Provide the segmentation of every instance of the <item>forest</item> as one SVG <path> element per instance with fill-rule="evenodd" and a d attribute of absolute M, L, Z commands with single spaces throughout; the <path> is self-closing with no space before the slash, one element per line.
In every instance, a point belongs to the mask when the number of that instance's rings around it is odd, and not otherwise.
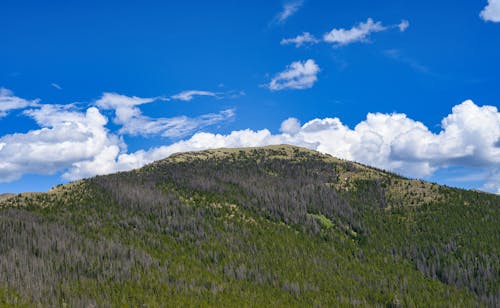
<path fill-rule="evenodd" d="M 469 190 L 456 189 L 402 176 L 297 147 L 283 145 L 258 148 L 224 149 L 176 154 L 136 170 L 87 179 L 55 187 L 47 193 L 25 193 L 0 197 L 0 305 L 13 307 L 52 306 L 86 307 L 91 306 L 117 307 L 128 306 L 311 306 L 326 307 L 348 305 L 402 307 L 440 306 L 445 307 L 500 307 L 500 196 Z"/>

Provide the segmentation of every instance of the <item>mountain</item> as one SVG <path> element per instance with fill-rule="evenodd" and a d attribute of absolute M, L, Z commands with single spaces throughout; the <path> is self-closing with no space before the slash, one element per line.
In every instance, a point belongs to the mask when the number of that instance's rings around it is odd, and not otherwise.
<path fill-rule="evenodd" d="M 260 148 L 224 149 L 178 154 L 133 171 L 95 177 L 56 187 L 47 193 L 21 194 L 0 199 L 0 305 L 27 306 L 214 306 L 326 306 L 352 305 L 375 306 L 500 306 L 500 196 L 441 186 L 419 180 L 413 180 L 356 163 L 338 159 L 302 148 L 282 145 Z"/>
<path fill-rule="evenodd" d="M 13 196 L 14 196 L 14 194 L 8 193 L 2 193 L 4 194 L 0 194 L 0 200 L 9 198 Z"/>

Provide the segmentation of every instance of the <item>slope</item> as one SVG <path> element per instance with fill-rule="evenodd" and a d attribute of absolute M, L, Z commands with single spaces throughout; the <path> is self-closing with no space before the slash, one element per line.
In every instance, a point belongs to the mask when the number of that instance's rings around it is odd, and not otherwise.
<path fill-rule="evenodd" d="M 500 240 L 500 198 L 494 195 L 455 189 L 403 177 L 301 148 L 283 145 L 262 148 L 226 149 L 177 154 L 137 170 L 89 179 L 58 187 L 45 194 L 22 194 L 0 201 L 0 303 L 17 305 L 126 306 L 148 305 L 227 306 L 277 305 L 281 306 L 342 305 L 467 306 L 478 305 L 495 306 L 500 303 L 500 262 L 498 257 Z"/>

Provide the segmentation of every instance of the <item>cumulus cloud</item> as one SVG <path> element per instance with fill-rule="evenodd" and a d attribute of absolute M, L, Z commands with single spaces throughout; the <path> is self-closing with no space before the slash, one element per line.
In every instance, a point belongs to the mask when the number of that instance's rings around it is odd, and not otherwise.
<path fill-rule="evenodd" d="M 432 162 L 436 165 L 486 166 L 500 163 L 500 149 L 497 144 L 500 137 L 500 115 L 496 107 L 492 106 L 487 106 L 479 107 L 469 100 L 461 104 L 453 107 L 451 114 L 442 120 L 442 131 L 436 135 L 428 133 L 416 132 L 402 136 L 394 146 L 394 151 L 395 155 L 405 157 L 406 160 L 421 161 L 428 161 Z M 419 139 L 418 148 L 415 144 L 411 145 L 412 139 Z"/>
<path fill-rule="evenodd" d="M 207 96 L 216 97 L 217 93 L 212 92 L 208 91 L 192 90 L 187 90 L 189 91 L 184 91 L 175 95 L 174 95 L 170 98 L 183 101 L 190 101 L 196 96 Z"/>
<path fill-rule="evenodd" d="M 105 127 L 107 120 L 94 106 L 83 112 L 72 110 L 71 106 L 45 105 L 38 109 L 28 110 L 24 113 L 33 118 L 42 128 L 25 133 L 19 133 L 7 135 L 0 138 L 0 182 L 8 182 L 18 179 L 25 173 L 50 174 L 72 168 L 76 162 L 92 159 L 104 151 L 113 150 L 117 152 L 123 146 L 118 138 L 110 133 Z"/>
<path fill-rule="evenodd" d="M 432 132 L 422 123 L 409 118 L 403 114 L 395 113 L 391 114 L 369 113 L 364 120 L 351 129 L 337 118 L 314 119 L 302 125 L 296 118 L 286 119 L 281 126 L 281 133 L 273 134 L 267 129 L 257 131 L 249 130 L 234 131 L 227 135 L 206 133 L 197 133 L 190 138 L 170 145 L 118 156 L 115 162 L 118 170 L 138 167 L 142 165 L 178 152 L 225 147 L 239 147 L 260 146 L 286 143 L 305 147 L 346 159 L 353 160 L 414 177 L 423 177 L 431 175 L 438 169 L 452 166 L 488 168 L 492 170 L 500 170 L 500 114 L 495 106 L 478 106 L 469 100 L 454 107 L 449 115 L 442 120 L 442 130 L 437 133 Z M 485 178 L 486 183 L 484 189 L 500 193 L 500 183 L 497 179 L 498 171 Z"/>
<path fill-rule="evenodd" d="M 130 120 L 135 117 L 141 116 L 141 110 L 135 106 L 151 103 L 157 100 L 159 98 L 144 98 L 133 96 L 131 97 L 115 93 L 104 93 L 102 97 L 95 102 L 95 105 L 102 109 L 115 111 L 115 116 L 114 121 L 118 124 L 126 124 Z"/>
<path fill-rule="evenodd" d="M 282 10 L 276 17 L 276 21 L 279 23 L 283 23 L 290 17 L 298 11 L 303 4 L 303 0 L 298 0 L 294 1 L 288 2 L 284 4 Z"/>
<path fill-rule="evenodd" d="M 20 109 L 24 109 L 28 107 L 37 105 L 39 101 L 38 99 L 32 100 L 28 100 L 15 96 L 12 91 L 4 88 L 0 88 L 0 118 L 4 117 L 12 110 Z"/>
<path fill-rule="evenodd" d="M 338 118 L 313 119 L 303 124 L 296 118 L 289 118 L 281 123 L 280 132 L 275 134 L 266 129 L 255 131 L 250 129 L 235 131 L 228 134 L 218 134 L 199 132 L 187 139 L 167 145 L 129 153 L 121 138 L 106 128 L 107 118 L 96 108 L 117 108 L 124 105 L 134 108 L 152 100 L 145 98 L 121 96 L 117 94 L 105 94 L 96 106 L 82 112 L 71 105 L 40 105 L 24 111 L 25 115 L 34 119 L 40 128 L 29 132 L 6 135 L 0 138 L 0 178 L 2 182 L 13 181 L 28 173 L 44 174 L 63 173 L 64 178 L 73 180 L 98 174 L 104 174 L 136 168 L 178 152 L 227 147 L 243 147 L 279 144 L 291 144 L 305 147 L 346 159 L 353 160 L 413 177 L 423 177 L 431 175 L 440 168 L 454 167 L 475 168 L 474 170 L 490 170 L 483 176 L 484 189 L 500 194 L 500 113 L 495 106 L 479 106 L 469 100 L 453 107 L 451 113 L 442 119 L 440 132 L 433 132 L 425 125 L 400 113 L 385 114 L 381 113 L 369 113 L 365 119 L 352 128 L 346 125 Z M 178 120 L 189 131 L 200 125 L 200 121 L 208 125 L 234 117 L 234 111 L 224 111 L 220 113 L 201 116 L 191 127 L 181 116 Z M 129 110 L 119 114 L 119 120 L 140 121 L 140 115 Z"/>
<path fill-rule="evenodd" d="M 287 89 L 307 89 L 312 87 L 317 80 L 317 75 L 320 70 L 319 66 L 316 64 L 314 60 L 310 59 L 304 62 L 298 61 L 292 63 L 282 72 L 276 75 L 271 81 L 268 85 L 268 88 L 273 91 L 277 91 Z"/>
<path fill-rule="evenodd" d="M 346 29 L 340 28 L 341 29 L 333 28 L 329 33 L 324 34 L 323 39 L 325 42 L 332 43 L 338 46 L 347 45 L 355 42 L 359 42 L 368 41 L 368 38 L 371 33 L 379 32 L 387 30 L 388 28 L 383 26 L 380 21 L 374 22 L 372 18 L 368 18 L 366 22 L 362 22 L 354 26 L 350 29 Z"/>
<path fill-rule="evenodd" d="M 43 104 L 14 97 L 10 91 L 2 90 L 4 110 L 20 109 L 32 106 L 22 113 L 33 119 L 40 128 L 23 133 L 8 134 L 0 137 L 0 182 L 8 182 L 17 180 L 25 174 L 46 174 L 63 173 L 62 177 L 71 180 L 101 174 L 105 174 L 123 170 L 129 170 L 131 166 L 139 166 L 126 159 L 126 146 L 120 136 L 110 132 L 106 126 L 109 120 L 98 110 L 114 110 L 114 122 L 122 127 L 118 133 L 141 134 L 161 134 L 168 137 L 184 136 L 202 128 L 232 119 L 236 113 L 231 109 L 215 113 L 206 114 L 193 118 L 182 116 L 170 118 L 150 118 L 143 115 L 137 106 L 154 102 L 163 98 L 151 98 L 131 97 L 114 93 L 106 93 L 95 102 L 95 106 L 82 111 L 72 104 L 65 105 Z"/>
<path fill-rule="evenodd" d="M 150 98 L 131 97 L 114 93 L 104 93 L 102 97 L 95 102 L 95 105 L 104 110 L 114 110 L 115 114 L 113 121 L 117 124 L 121 125 L 119 132 L 121 134 L 127 134 L 135 136 L 139 135 L 143 136 L 156 135 L 172 138 L 177 138 L 185 136 L 199 129 L 225 121 L 231 120 L 235 113 L 233 109 L 224 110 L 218 113 L 212 113 L 193 118 L 182 116 L 167 118 L 153 118 L 145 116 L 137 106 L 165 99 L 160 97 Z M 187 94 L 191 96 L 196 94 Z"/>
<path fill-rule="evenodd" d="M 299 48 L 300 47 L 307 44 L 315 44 L 319 42 L 319 40 L 308 32 L 304 32 L 303 34 L 299 35 L 294 38 L 282 39 L 280 43 L 282 45 L 295 44 L 295 47 Z"/>
<path fill-rule="evenodd" d="M 283 121 L 280 127 L 280 131 L 285 134 L 291 134 L 291 135 L 295 134 L 300 131 L 301 127 L 300 122 L 298 119 L 294 118 L 288 118 L 287 120 Z"/>
<path fill-rule="evenodd" d="M 496 22 L 500 22 L 500 0 L 488 0 L 488 4 L 487 5 L 480 13 L 481 18 L 486 21 Z"/>

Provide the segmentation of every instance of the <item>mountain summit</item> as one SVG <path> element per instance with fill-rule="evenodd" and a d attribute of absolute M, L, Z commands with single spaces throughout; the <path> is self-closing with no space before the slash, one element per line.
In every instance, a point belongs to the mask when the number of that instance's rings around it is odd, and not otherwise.
<path fill-rule="evenodd" d="M 380 170 L 297 147 L 281 145 L 259 148 L 225 149 L 180 153 L 133 171 L 95 177 L 56 187 L 49 192 L 1 196 L 0 204 L 0 304 L 39 306 L 90 306 L 178 306 L 335 306 L 342 305 L 433 306 L 500 306 L 500 196 L 445 187 L 419 180 L 413 180 Z"/>

